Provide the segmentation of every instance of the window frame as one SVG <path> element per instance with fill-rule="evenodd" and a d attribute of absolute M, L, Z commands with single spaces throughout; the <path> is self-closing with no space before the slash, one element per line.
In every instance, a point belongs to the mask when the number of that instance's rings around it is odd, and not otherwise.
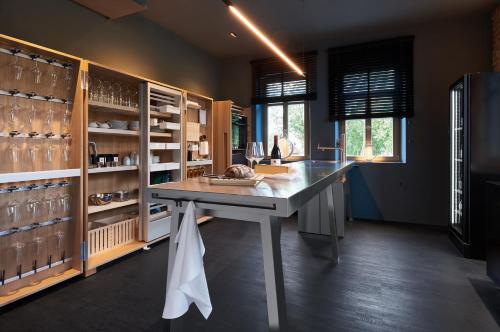
<path fill-rule="evenodd" d="M 288 101 L 269 103 L 265 104 L 263 117 L 263 121 L 262 121 L 264 129 L 263 132 L 263 142 L 265 153 L 265 158 L 266 160 L 270 159 L 270 155 L 268 155 L 268 113 L 268 106 L 283 104 L 283 129 L 288 131 L 288 108 L 289 104 L 304 104 L 304 143 L 305 147 L 304 152 L 304 156 L 291 156 L 285 160 L 288 161 L 297 161 L 308 160 L 310 156 L 310 133 L 309 129 L 310 125 L 310 115 L 309 102 L 306 100 L 296 100 L 292 101 Z"/>
<path fill-rule="evenodd" d="M 393 156 L 375 156 L 371 161 L 365 160 L 363 156 L 348 156 L 346 151 L 346 159 L 351 161 L 372 162 L 402 162 L 401 145 L 402 138 L 401 135 L 401 123 L 404 118 L 394 117 L 386 117 L 393 119 Z M 365 144 L 372 144 L 371 125 L 372 119 L 378 119 L 376 118 L 363 118 L 365 121 L 365 136 L 366 140 Z M 345 136 L 345 121 L 351 120 L 349 119 L 339 120 L 340 128 L 340 134 Z"/>

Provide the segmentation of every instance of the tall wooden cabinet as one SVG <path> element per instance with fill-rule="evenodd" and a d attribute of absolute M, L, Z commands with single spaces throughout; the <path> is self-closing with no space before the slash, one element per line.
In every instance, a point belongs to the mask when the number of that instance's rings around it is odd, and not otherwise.
<path fill-rule="evenodd" d="M 85 136 L 84 153 L 86 161 L 84 166 L 85 182 L 85 199 L 84 203 L 86 214 L 84 226 L 85 241 L 86 275 L 94 274 L 97 267 L 143 247 L 141 230 L 142 220 L 140 213 L 141 198 L 140 169 L 142 163 L 140 149 L 140 124 L 142 111 L 139 105 L 139 90 L 141 79 L 96 63 L 87 62 L 87 87 L 85 95 L 84 112 L 85 117 L 84 126 Z"/>
<path fill-rule="evenodd" d="M 0 152 L 2 159 L 0 166 L 0 307 L 80 274 L 84 271 L 79 249 L 82 242 L 83 176 L 82 146 L 83 142 L 82 121 L 82 97 L 83 63 L 82 59 L 0 34 L 0 113 Z"/>
<path fill-rule="evenodd" d="M 235 163 L 242 162 L 245 154 L 245 150 L 246 142 L 252 141 L 252 124 L 251 109 L 238 106 L 231 100 L 215 101 L 214 106 L 214 173 L 219 174 L 223 174 L 226 168 Z M 246 124 L 244 131 L 238 123 L 243 119 Z M 241 130 L 241 136 L 236 132 Z M 237 158 L 238 160 L 232 161 Z"/>

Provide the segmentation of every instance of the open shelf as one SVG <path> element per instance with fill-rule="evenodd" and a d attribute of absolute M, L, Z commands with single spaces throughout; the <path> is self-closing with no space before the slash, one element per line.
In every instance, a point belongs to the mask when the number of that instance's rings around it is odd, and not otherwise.
<path fill-rule="evenodd" d="M 169 163 L 164 163 L 150 164 L 150 171 L 153 172 L 159 171 L 176 170 L 180 169 L 180 163 L 172 162 L 167 162 Z"/>
<path fill-rule="evenodd" d="M 31 172 L 27 172 L 7 173 L 0 174 L 0 184 L 14 182 L 31 181 L 52 179 L 56 178 L 73 177 L 80 177 L 80 169 L 64 169 L 62 170 L 52 170 Z"/>
<path fill-rule="evenodd" d="M 196 161 L 187 161 L 187 166 L 197 166 L 208 165 L 212 165 L 212 160 L 198 160 Z"/>
<path fill-rule="evenodd" d="M 135 241 L 130 243 L 129 243 L 103 252 L 95 255 L 89 258 L 87 262 L 88 270 L 91 270 L 110 262 L 114 260 L 127 255 L 131 253 L 141 249 L 145 246 L 145 242 Z"/>
<path fill-rule="evenodd" d="M 135 136 L 139 136 L 141 132 L 137 131 L 130 130 L 114 129 L 110 129 L 100 128 L 88 127 L 88 133 L 107 135 L 122 135 Z"/>
<path fill-rule="evenodd" d="M 0 307 L 16 301 L 20 299 L 28 296 L 67 280 L 77 276 L 81 274 L 81 271 L 74 269 L 69 269 L 60 275 L 56 276 L 49 277 L 43 280 L 38 284 L 31 286 L 27 286 L 20 289 L 15 293 L 10 295 L 0 297 Z"/>
<path fill-rule="evenodd" d="M 172 116 L 172 114 L 170 113 L 161 112 L 157 111 L 152 111 L 151 109 L 150 114 L 151 117 L 162 118 L 171 118 Z"/>
<path fill-rule="evenodd" d="M 172 133 L 167 133 L 169 132 L 164 133 L 160 132 L 150 132 L 150 136 L 153 137 L 163 137 L 167 138 L 172 137 Z"/>
<path fill-rule="evenodd" d="M 138 166 L 134 166 L 123 166 L 109 167 L 89 168 L 88 171 L 89 174 L 102 173 L 114 172 L 129 171 L 138 170 Z"/>
<path fill-rule="evenodd" d="M 88 101 L 89 109 L 89 110 L 96 111 L 106 112 L 118 114 L 128 115 L 135 116 L 139 116 L 139 109 L 134 107 L 130 107 L 112 104 L 95 101 L 90 100 Z"/>
<path fill-rule="evenodd" d="M 100 212 L 107 211 L 119 208 L 137 204 L 139 203 L 139 199 L 132 199 L 122 202 L 114 202 L 114 201 L 110 203 L 105 205 L 97 206 L 89 205 L 88 208 L 88 214 L 92 214 Z"/>

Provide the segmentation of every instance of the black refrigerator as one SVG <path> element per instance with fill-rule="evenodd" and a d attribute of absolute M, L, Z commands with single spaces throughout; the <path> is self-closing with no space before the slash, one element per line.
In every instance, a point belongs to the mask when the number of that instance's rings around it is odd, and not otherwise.
<path fill-rule="evenodd" d="M 485 259 L 486 247 L 486 193 L 487 181 L 500 181 L 500 73 L 476 73 L 463 76 L 450 87 L 450 165 L 451 169 L 449 234 L 452 241 L 466 258 Z"/>

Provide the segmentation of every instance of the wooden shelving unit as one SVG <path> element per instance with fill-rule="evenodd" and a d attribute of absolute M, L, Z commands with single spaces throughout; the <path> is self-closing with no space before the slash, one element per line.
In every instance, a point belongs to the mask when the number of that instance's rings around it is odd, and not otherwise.
<path fill-rule="evenodd" d="M 7 169 L 5 165 L 0 165 L 0 193 L 9 192 L 3 189 L 13 186 L 24 187 L 35 185 L 49 188 L 55 184 L 66 190 L 70 198 L 70 214 L 47 221 L 64 225 L 65 239 L 60 256 L 55 255 L 56 259 L 33 268 L 25 264 L 19 276 L 14 269 L 7 272 L 4 286 L 0 279 L 0 307 L 13 302 L 81 274 L 87 276 L 95 273 L 98 267 L 138 250 L 148 244 L 169 238 L 171 216 L 166 205 L 148 204 L 143 189 L 164 181 L 180 181 L 186 178 L 187 167 L 203 167 L 210 173 L 213 162 L 213 99 L 92 62 L 6 36 L 0 34 L 0 67 L 5 67 L 16 58 L 24 68 L 23 79 L 10 81 L 2 76 L 2 85 L 0 89 L 0 105 L 7 105 L 7 99 L 16 97 L 18 103 L 27 108 L 36 102 L 42 112 L 55 108 L 70 119 L 69 125 L 57 119 L 52 140 L 62 143 L 70 142 L 71 152 L 61 167 L 52 166 L 34 171 L 21 171 Z M 200 125 L 200 132 L 208 138 L 210 153 L 204 160 L 186 162 L 186 121 L 200 123 L 200 109 L 206 110 L 206 122 Z M 137 90 L 136 101 L 127 103 L 122 100 L 119 105 L 100 99 L 89 91 L 97 82 L 88 78 L 100 77 L 102 84 L 119 83 L 111 88 L 118 95 Z M 130 199 L 123 201 L 113 201 L 105 205 L 89 205 L 88 195 L 99 193 L 112 193 L 125 190 L 130 191 Z M 117 154 L 119 160 L 104 167 L 90 167 L 89 141 L 96 144 L 97 154 L 110 155 Z M 57 74 L 59 85 L 52 87 L 48 84 L 30 85 L 36 63 L 45 75 L 53 71 Z M 94 122 L 101 123 L 113 120 L 140 122 L 139 130 L 96 128 Z M 140 163 L 124 166 L 123 157 L 136 152 Z M 150 153 L 160 157 L 159 163 L 152 163 Z M 8 132 L 0 132 L 0 140 L 9 138 Z M 153 118 L 163 123 L 152 129 Z M 114 245 L 113 235 L 120 238 L 120 245 Z M 71 80 L 64 79 L 68 71 L 74 73 Z M 150 148 L 150 142 L 166 144 Z M 0 231 L 6 225 L 0 217 Z M 210 218 L 200 217 L 198 223 L 204 222 Z M 30 226 L 30 220 L 23 218 L 22 222 Z M 20 93 L 11 94 L 14 89 Z M 31 95 L 32 90 L 39 95 Z M 3 245 L 0 238 L 0 250 Z M 89 242 L 93 245 L 90 251 Z"/>
<path fill-rule="evenodd" d="M 7 68 L 9 64 L 16 63 L 25 69 L 23 75 L 2 74 L 2 89 L 9 91 L 17 90 L 20 92 L 11 94 L 0 93 L 0 105 L 7 105 L 15 101 L 22 107 L 36 105 L 39 116 L 47 118 L 50 110 L 64 113 L 66 122 L 53 121 L 49 127 L 43 127 L 34 121 L 31 128 L 10 128 L 22 132 L 19 136 L 29 148 L 34 143 L 26 134 L 30 131 L 45 133 L 52 132 L 56 134 L 50 142 L 56 144 L 61 143 L 62 136 L 72 137 L 64 142 L 69 148 L 69 154 L 64 158 L 56 154 L 49 164 L 43 157 L 31 165 L 16 163 L 9 164 L 6 157 L 0 166 L 0 189 L 15 187 L 21 189 L 31 185 L 37 185 L 39 191 L 52 190 L 47 188 L 61 188 L 62 183 L 69 184 L 64 190 L 71 202 L 67 210 L 57 212 L 61 222 L 57 224 L 52 220 L 39 220 L 40 216 L 24 217 L 14 221 L 14 225 L 4 217 L 0 218 L 0 231 L 9 231 L 13 226 L 27 228 L 22 239 L 17 239 L 25 248 L 17 254 L 21 254 L 21 263 L 16 267 L 16 251 L 5 245 L 14 239 L 12 234 L 0 238 L 0 249 L 3 258 L 0 264 L 0 275 L 3 279 L 0 283 L 0 307 L 4 306 L 81 274 L 83 270 L 83 264 L 80 258 L 80 246 L 82 242 L 83 186 L 82 176 L 83 156 L 80 149 L 83 139 L 83 94 L 79 83 L 83 79 L 82 70 L 84 66 L 83 59 L 50 49 L 0 34 L 0 67 Z M 32 245 L 30 236 L 35 236 L 31 227 L 35 224 L 46 229 L 41 246 L 56 238 L 56 229 L 63 240 L 56 251 L 51 247 L 46 246 L 41 257 L 37 258 L 38 264 L 32 267 L 33 251 L 29 249 Z M 31 72 L 32 68 L 37 68 L 42 72 L 57 75 L 61 80 L 48 84 L 36 83 Z M 22 192 L 22 199 L 35 199 L 33 189 Z M 2 199 L 9 200 L 14 199 L 11 193 L 4 191 Z M 6 132 L 0 132 L 0 139 L 7 140 Z M 57 169 L 50 169 L 57 162 Z M 36 142 L 48 142 L 43 138 Z M 51 254 L 54 258 L 48 263 Z M 31 95 L 32 90 L 38 95 Z M 27 171 L 17 171 L 22 168 Z M 41 169 L 34 170 L 42 165 Z"/>
<path fill-rule="evenodd" d="M 128 105 L 93 99 L 101 97 L 89 90 L 86 95 L 85 114 L 86 131 L 85 154 L 88 158 L 85 169 L 86 184 L 85 189 L 85 197 L 100 193 L 111 193 L 124 190 L 129 191 L 132 198 L 126 201 L 113 201 L 105 205 L 95 206 L 85 200 L 85 220 L 86 248 L 88 259 L 85 265 L 85 276 L 91 275 L 96 272 L 97 267 L 130 253 L 143 247 L 141 227 L 129 229 L 127 236 L 131 237 L 128 243 L 115 242 L 111 244 L 107 242 L 106 238 L 121 237 L 117 232 L 121 232 L 122 228 L 112 226 L 125 222 L 132 214 L 139 224 L 143 221 L 140 215 L 140 207 L 142 203 L 140 193 L 140 187 L 141 159 L 138 165 L 124 165 L 124 158 L 134 154 L 140 158 L 141 154 L 140 137 L 140 130 L 96 128 L 87 125 L 93 122 L 100 123 L 115 121 L 140 121 L 142 110 L 139 106 L 139 86 L 142 79 L 96 63 L 88 62 L 88 73 L 91 81 L 94 86 L 100 82 L 109 82 L 127 92 L 120 95 L 122 101 L 127 100 Z M 118 155 L 118 162 L 116 166 L 100 167 L 90 167 L 90 157 L 89 142 L 95 143 L 97 154 L 110 155 Z M 97 237 L 93 235 L 101 228 L 106 230 L 106 236 Z M 100 221 L 113 219 L 109 225 Z M 97 230 L 89 225 L 99 225 Z M 130 241 L 137 244 L 132 246 Z"/>
<path fill-rule="evenodd" d="M 184 173 L 187 178 L 192 176 L 190 169 L 195 168 L 204 168 L 204 172 L 209 174 L 213 173 L 212 161 L 213 151 L 213 99 L 205 96 L 188 91 L 186 94 L 186 103 L 185 110 L 186 114 L 185 129 L 185 150 L 184 154 L 185 165 L 185 169 Z M 201 146 L 200 138 L 204 135 L 208 143 L 209 151 L 208 155 L 200 155 L 199 151 Z M 198 151 L 192 152 L 192 160 L 188 160 L 188 150 L 194 146 L 198 146 Z"/>
<path fill-rule="evenodd" d="M 214 164 L 213 169 L 215 174 L 223 174 L 226 168 L 235 163 L 232 158 L 238 154 L 244 163 L 245 146 L 235 147 L 233 141 L 233 119 L 242 118 L 246 120 L 247 126 L 246 133 L 241 133 L 247 137 L 244 143 L 252 141 L 252 116 L 251 109 L 238 106 L 231 100 L 227 100 L 223 101 L 214 101 L 214 145 L 215 145 L 213 158 Z"/>
<path fill-rule="evenodd" d="M 145 165 L 142 175 L 141 187 L 144 188 L 165 182 L 178 181 L 183 180 L 183 154 L 184 148 L 183 133 L 184 111 L 183 90 L 147 82 L 141 85 L 141 109 L 144 109 L 141 120 L 141 132 L 142 160 L 148 160 L 142 164 Z M 143 196 L 142 214 L 143 220 L 143 232 L 144 240 L 149 243 L 167 235 L 170 231 L 170 219 L 166 206 L 156 207 L 146 202 L 147 198 Z"/>

